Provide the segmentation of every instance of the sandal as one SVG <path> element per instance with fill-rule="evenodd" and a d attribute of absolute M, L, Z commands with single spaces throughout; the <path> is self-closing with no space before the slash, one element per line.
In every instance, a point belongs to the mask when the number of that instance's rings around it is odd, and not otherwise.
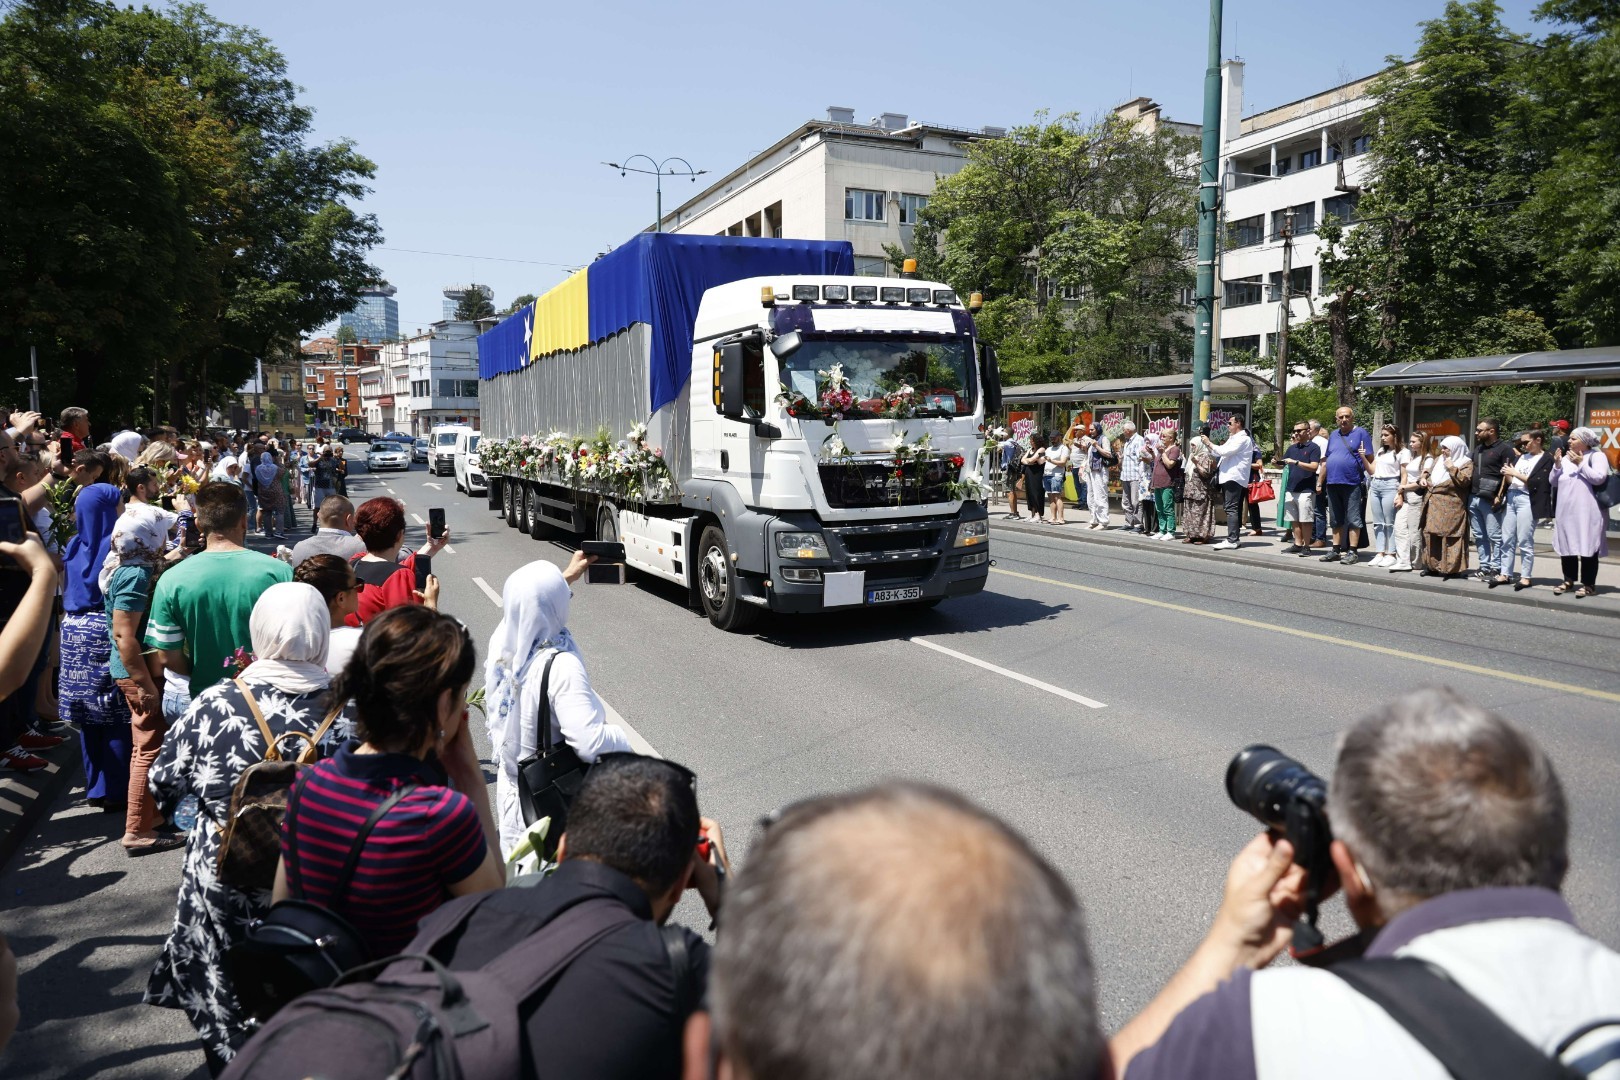
<path fill-rule="evenodd" d="M 1576 589 L 1574 596 L 1578 599 L 1583 599 L 1595 595 L 1595 590 L 1584 586 L 1584 585 Z"/>
<path fill-rule="evenodd" d="M 1565 581 L 1561 583 L 1552 590 L 1553 595 L 1561 595 L 1572 590 L 1576 587 L 1574 582 Z"/>

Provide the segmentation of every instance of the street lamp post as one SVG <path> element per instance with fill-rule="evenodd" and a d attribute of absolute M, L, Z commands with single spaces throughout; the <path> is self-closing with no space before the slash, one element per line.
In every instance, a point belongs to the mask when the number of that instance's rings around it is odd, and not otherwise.
<path fill-rule="evenodd" d="M 679 157 L 668 158 L 661 162 L 656 162 L 647 155 L 639 154 L 627 157 L 624 163 L 603 162 L 603 164 L 620 171 L 622 177 L 631 172 L 655 176 L 656 204 L 657 216 L 655 220 L 655 232 L 661 232 L 662 216 L 662 200 L 661 181 L 663 175 L 690 177 L 694 184 L 698 176 L 706 174 L 707 170 L 694 170 L 688 161 Z M 654 168 L 648 169 L 633 167 L 629 164 L 638 159 L 646 160 Z M 666 169 L 674 161 L 684 166 L 684 172 L 673 168 Z"/>

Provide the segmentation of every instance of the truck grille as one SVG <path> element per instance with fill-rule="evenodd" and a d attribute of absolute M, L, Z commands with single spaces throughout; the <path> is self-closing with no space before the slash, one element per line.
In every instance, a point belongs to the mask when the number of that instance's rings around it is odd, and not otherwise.
<path fill-rule="evenodd" d="M 898 469 L 892 463 L 876 462 L 819 464 L 820 479 L 829 507 L 840 509 L 906 505 L 948 501 L 947 488 L 950 469 L 944 462 L 909 463 Z"/>

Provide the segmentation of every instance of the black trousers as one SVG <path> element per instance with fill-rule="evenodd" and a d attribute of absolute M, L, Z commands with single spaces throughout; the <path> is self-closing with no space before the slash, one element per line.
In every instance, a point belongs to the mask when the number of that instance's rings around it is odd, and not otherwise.
<path fill-rule="evenodd" d="M 1046 497 L 1043 486 L 1044 470 L 1044 465 L 1035 465 L 1031 466 L 1023 466 L 1024 470 L 1027 506 L 1032 515 L 1038 517 L 1043 515 L 1043 510 Z"/>
<path fill-rule="evenodd" d="M 1221 484 L 1223 494 L 1228 540 L 1235 544 L 1240 541 L 1248 489 L 1246 484 L 1236 481 L 1226 481 Z"/>
<path fill-rule="evenodd" d="M 1595 590 L 1599 565 L 1598 556 L 1567 556 L 1561 556 L 1562 581 L 1578 581 L 1590 590 Z"/>

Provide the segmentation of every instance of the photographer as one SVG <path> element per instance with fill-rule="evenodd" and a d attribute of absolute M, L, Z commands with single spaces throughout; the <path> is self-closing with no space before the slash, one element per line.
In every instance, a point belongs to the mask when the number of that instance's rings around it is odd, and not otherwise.
<path fill-rule="evenodd" d="M 1325 895 L 1342 885 L 1347 908 L 1364 934 L 1366 960 L 1343 960 L 1330 967 L 1261 971 L 1282 952 L 1307 896 L 1307 879 L 1291 843 L 1262 833 L 1242 849 L 1228 873 L 1223 902 L 1203 943 L 1155 1000 L 1112 1040 L 1113 1057 L 1125 1080 L 1167 1077 L 1365 1077 L 1439 1078 L 1454 1074 L 1416 1039 L 1411 1013 L 1389 1011 L 1365 994 L 1377 958 L 1410 957 L 1426 960 L 1445 980 L 1416 965 L 1398 975 L 1419 979 L 1432 1015 L 1448 1020 L 1446 986 L 1459 986 L 1485 1018 L 1446 1029 L 1450 1042 L 1465 1049 L 1521 1050 L 1538 1060 L 1556 1055 L 1587 1073 L 1620 1055 L 1620 956 L 1581 932 L 1558 890 L 1567 869 L 1568 814 L 1561 785 L 1545 753 L 1515 725 L 1443 688 L 1409 693 L 1353 726 L 1343 740 L 1325 806 L 1334 837 L 1327 848 L 1332 867 L 1317 884 Z"/>

